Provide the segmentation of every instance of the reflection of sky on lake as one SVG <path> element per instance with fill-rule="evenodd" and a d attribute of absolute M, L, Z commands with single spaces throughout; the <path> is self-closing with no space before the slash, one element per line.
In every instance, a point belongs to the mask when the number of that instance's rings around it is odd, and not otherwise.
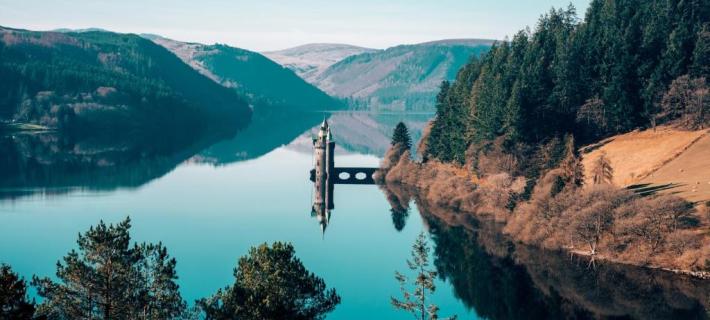
<path fill-rule="evenodd" d="M 337 288 L 343 300 L 329 319 L 362 319 L 375 315 L 379 318 L 410 318 L 408 314 L 393 310 L 389 303 L 390 296 L 399 295 L 398 286 L 393 276 L 395 270 L 405 271 L 412 243 L 423 225 L 414 207 L 404 229 L 400 234 L 393 228 L 388 204 L 383 193 L 375 186 L 337 185 L 335 192 L 335 207 L 330 224 L 323 238 L 316 220 L 310 217 L 312 183 L 308 179 L 312 156 L 282 147 L 256 159 L 215 167 L 205 164 L 185 163 L 163 177 L 132 190 L 120 189 L 116 191 L 99 193 L 79 191 L 57 196 L 33 196 L 0 202 L 0 261 L 8 263 L 26 279 L 33 275 L 54 275 L 55 262 L 75 246 L 76 236 L 101 220 L 116 222 L 130 214 L 133 222 L 132 234 L 135 241 L 163 242 L 178 262 L 178 272 L 183 295 L 189 302 L 209 294 L 233 282 L 232 271 L 239 256 L 244 255 L 250 246 L 279 240 L 292 242 L 299 257 L 309 269 L 325 279 L 328 286 Z M 470 315 L 453 295 L 450 286 L 440 283 L 434 300 L 442 309 L 442 315 Z M 377 166 L 379 159 L 373 156 L 344 154 L 336 157 L 336 166 Z"/>

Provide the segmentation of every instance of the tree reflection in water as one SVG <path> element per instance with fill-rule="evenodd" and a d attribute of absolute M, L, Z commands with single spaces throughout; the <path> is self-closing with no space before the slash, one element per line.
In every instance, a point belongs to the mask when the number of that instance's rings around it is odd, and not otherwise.
<path fill-rule="evenodd" d="M 451 282 L 455 295 L 468 307 L 474 309 L 479 316 L 492 319 L 592 319 L 603 318 L 626 319 L 708 319 L 707 311 L 710 306 L 710 281 L 697 279 L 668 272 L 596 261 L 595 267 L 590 267 L 588 259 L 559 252 L 552 252 L 513 243 L 502 234 L 500 226 L 493 221 L 478 221 L 469 217 L 413 197 L 423 217 L 427 223 L 435 246 L 434 262 L 441 279 Z M 390 202 L 399 207 L 410 197 L 400 186 L 384 186 L 384 190 Z"/>

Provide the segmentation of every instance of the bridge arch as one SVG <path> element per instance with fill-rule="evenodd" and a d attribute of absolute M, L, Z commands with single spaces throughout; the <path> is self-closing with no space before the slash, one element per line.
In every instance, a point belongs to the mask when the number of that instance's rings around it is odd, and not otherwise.
<path fill-rule="evenodd" d="M 374 184 L 374 180 L 373 175 L 377 169 L 375 168 L 349 167 L 335 167 L 334 170 L 334 180 L 330 183 L 339 184 Z"/>

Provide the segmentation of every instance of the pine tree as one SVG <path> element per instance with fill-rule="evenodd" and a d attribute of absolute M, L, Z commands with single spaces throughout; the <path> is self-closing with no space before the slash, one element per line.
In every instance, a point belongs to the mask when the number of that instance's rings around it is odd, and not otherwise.
<path fill-rule="evenodd" d="M 411 149 L 412 142 L 410 134 L 407 127 L 403 122 L 399 122 L 396 126 L 393 133 L 391 144 L 392 146 L 402 148 L 402 151 Z"/>
<path fill-rule="evenodd" d="M 602 152 L 601 154 L 594 163 L 592 170 L 592 176 L 594 184 L 613 184 L 613 168 L 605 152 Z"/>
<path fill-rule="evenodd" d="M 395 308 L 409 312 L 417 319 L 425 320 L 430 319 L 438 319 L 438 313 L 439 309 L 437 305 L 428 302 L 427 299 L 435 292 L 436 288 L 434 282 L 438 272 L 429 269 L 429 248 L 427 242 L 426 235 L 422 231 L 415 242 L 411 254 L 411 258 L 407 262 L 409 269 L 417 273 L 415 280 L 412 282 L 414 289 L 413 293 L 408 292 L 406 287 L 410 281 L 407 276 L 399 272 L 395 272 L 395 278 L 399 283 L 403 296 L 402 300 L 392 297 L 390 302 Z M 455 319 L 455 316 L 447 319 Z"/>
<path fill-rule="evenodd" d="M 219 290 L 215 295 L 197 302 L 206 314 L 206 319 L 240 319 L 244 320 L 255 319 L 322 319 L 340 303 L 340 297 L 334 289 L 326 290 L 325 282 L 314 274 L 308 271 L 302 263 L 295 255 L 295 251 L 292 245 L 288 243 L 276 242 L 272 245 L 263 244 L 257 247 L 252 247 L 247 255 L 240 258 L 237 267 L 234 271 L 235 281 L 232 286 Z"/>
<path fill-rule="evenodd" d="M 703 77 L 710 80 L 710 22 L 704 24 L 697 34 L 697 38 L 693 54 L 693 64 L 691 68 L 691 75 L 698 78 Z"/>
<path fill-rule="evenodd" d="M 0 267 L 0 319 L 11 319 L 26 320 L 33 319 L 35 308 L 34 302 L 28 301 L 26 290 L 27 290 L 26 282 L 15 273 L 12 270 L 8 265 L 2 264 Z"/>
<path fill-rule="evenodd" d="M 38 309 L 38 313 L 50 318 L 71 319 L 91 318 L 96 319 L 172 319 L 182 314 L 186 305 L 180 296 L 176 282 L 175 260 L 169 257 L 165 248 L 160 244 L 156 245 L 144 244 L 130 246 L 130 218 L 119 223 L 106 225 L 103 221 L 78 237 L 78 251 L 73 250 L 57 264 L 58 283 L 49 278 L 34 277 L 32 284 L 37 287 L 38 293 L 44 300 Z"/>

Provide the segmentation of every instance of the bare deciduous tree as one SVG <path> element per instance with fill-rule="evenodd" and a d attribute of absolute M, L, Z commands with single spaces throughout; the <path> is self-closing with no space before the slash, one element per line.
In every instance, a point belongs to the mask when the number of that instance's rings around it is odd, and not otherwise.
<path fill-rule="evenodd" d="M 708 94 L 709 89 L 705 78 L 691 78 L 687 75 L 683 75 L 674 80 L 667 91 L 664 95 L 661 102 L 661 109 L 657 117 L 663 121 L 671 121 L 676 120 L 683 127 L 689 129 L 701 129 L 707 126 L 710 121 L 710 97 Z"/>

